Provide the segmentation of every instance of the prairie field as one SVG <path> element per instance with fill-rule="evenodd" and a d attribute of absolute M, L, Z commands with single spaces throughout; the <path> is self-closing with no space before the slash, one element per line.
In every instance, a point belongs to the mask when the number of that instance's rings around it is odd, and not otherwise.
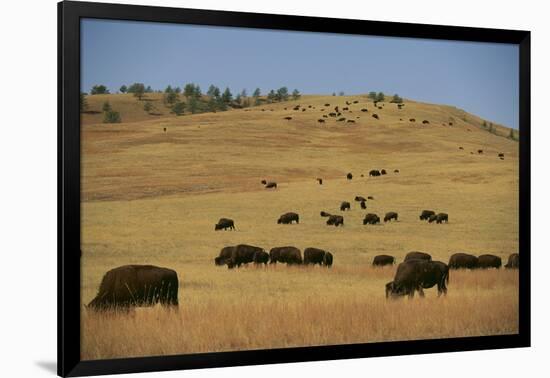
<path fill-rule="evenodd" d="M 103 124 L 93 113 L 82 116 L 81 238 L 82 300 L 82 359 L 96 359 L 237 350 L 517 333 L 518 325 L 518 274 L 512 270 L 451 271 L 448 296 L 437 298 L 437 289 L 427 289 L 425 298 L 385 300 L 384 284 L 392 279 L 397 267 L 371 268 L 373 256 L 388 253 L 401 262 L 408 251 L 428 251 L 435 260 L 447 262 L 451 253 L 496 254 L 506 262 L 509 253 L 518 252 L 518 142 L 506 138 L 510 130 L 498 125 L 494 134 L 481 127 L 483 120 L 454 107 L 406 100 L 402 110 L 387 102 L 378 110 L 366 96 L 304 96 L 299 100 L 221 112 L 174 116 L 164 109 L 155 117 L 146 114 L 132 95 L 106 95 L 115 109 L 121 109 L 123 124 Z M 94 297 L 105 271 L 124 264 L 150 264 L 175 269 L 180 280 L 178 311 L 157 306 L 119 313 L 96 313 L 84 308 Z M 275 246 L 318 247 L 334 253 L 334 267 L 249 266 L 232 270 L 214 265 L 213 260 L 222 247 L 243 243 L 259 246 L 267 251 Z M 399 213 L 399 221 L 365 226 L 361 223 L 366 212 L 383 215 L 391 210 Z M 423 208 L 449 214 L 449 224 L 428 224 L 417 219 Z M 342 116 L 356 121 L 352 124 L 321 116 L 356 100 Z M 336 228 L 326 225 L 320 210 L 344 216 L 345 226 Z M 300 214 L 300 224 L 280 225 L 275 221 L 289 210 Z M 236 231 L 214 231 L 214 225 L 222 217 L 234 219 Z M 357 196 L 373 196 L 363 211 L 353 199 Z M 387 169 L 387 176 L 368 177 L 370 169 Z M 261 179 L 277 181 L 278 189 L 264 189 Z M 339 212 L 340 202 L 351 201 L 351 211 Z M 90 107 L 98 107 L 102 100 L 89 95 Z M 291 110 L 298 103 L 307 111 Z M 150 101 L 161 101 L 151 94 Z"/>

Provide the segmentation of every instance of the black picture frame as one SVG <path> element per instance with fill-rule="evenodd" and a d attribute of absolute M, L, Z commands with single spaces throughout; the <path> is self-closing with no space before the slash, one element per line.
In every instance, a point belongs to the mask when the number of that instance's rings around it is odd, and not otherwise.
<path fill-rule="evenodd" d="M 76 376 L 157 371 L 340 359 L 523 347 L 530 346 L 531 325 L 530 318 L 530 81 L 530 31 L 523 31 L 370 21 L 219 11 L 64 1 L 58 4 L 58 375 L 63 376 Z M 308 347 L 211 353 L 88 361 L 81 361 L 80 356 L 80 236 L 80 129 L 79 100 L 80 82 L 80 18 L 93 18 L 221 26 L 366 35 L 505 43 L 519 45 L 519 121 L 521 136 L 519 144 L 520 166 L 519 242 L 523 265 L 519 271 L 519 331 L 516 335 L 489 336 Z"/>

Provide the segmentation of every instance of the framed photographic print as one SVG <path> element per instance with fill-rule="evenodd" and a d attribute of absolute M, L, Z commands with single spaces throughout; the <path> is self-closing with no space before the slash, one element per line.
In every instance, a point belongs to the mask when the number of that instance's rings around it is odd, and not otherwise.
<path fill-rule="evenodd" d="M 59 9 L 59 274 L 58 375 L 74 376 L 427 353 L 530 346 L 530 33 L 520 31 L 76 2 L 60 2 Z"/>

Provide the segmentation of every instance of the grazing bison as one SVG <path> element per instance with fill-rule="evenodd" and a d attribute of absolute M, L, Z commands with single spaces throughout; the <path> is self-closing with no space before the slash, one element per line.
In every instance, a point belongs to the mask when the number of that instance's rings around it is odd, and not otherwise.
<path fill-rule="evenodd" d="M 344 226 L 344 220 L 343 216 L 337 215 L 330 215 L 329 218 L 326 223 L 328 225 L 333 225 L 336 227 L 338 227 L 340 225 Z"/>
<path fill-rule="evenodd" d="M 340 206 L 340 210 L 343 211 L 352 209 L 351 208 L 351 206 L 349 202 L 345 201 L 343 201 Z"/>
<path fill-rule="evenodd" d="M 332 215 L 324 211 L 321 211 L 320 214 L 321 217 L 329 217 Z"/>
<path fill-rule="evenodd" d="M 337 106 L 336 105 L 334 109 L 336 113 L 339 113 L 339 107 Z"/>
<path fill-rule="evenodd" d="M 317 180 L 320 186 L 321 184 L 322 186 L 323 182 L 322 178 L 317 178 Z"/>
<path fill-rule="evenodd" d="M 349 120 L 348 118 L 347 123 L 355 123 L 355 121 L 353 120 Z"/>
<path fill-rule="evenodd" d="M 479 153 L 477 154 L 483 154 L 483 150 L 481 149 L 480 148 L 477 152 Z"/>
<path fill-rule="evenodd" d="M 518 269 L 519 267 L 519 255 L 518 253 L 514 253 L 509 256 L 507 264 L 506 263 L 505 268 L 510 269 Z"/>
<path fill-rule="evenodd" d="M 420 216 L 419 217 L 420 220 L 429 220 L 429 218 L 433 215 L 435 215 L 435 212 L 431 210 L 423 210 Z"/>
<path fill-rule="evenodd" d="M 395 173 L 400 173 L 399 169 L 395 169 L 394 172 Z"/>
<path fill-rule="evenodd" d="M 288 116 L 283 118 L 286 120 L 292 120 L 292 117 Z"/>
<path fill-rule="evenodd" d="M 449 122 L 449 126 L 453 126 L 453 122 Z"/>
<path fill-rule="evenodd" d="M 368 109 L 367 108 L 363 108 L 362 107 L 361 112 L 368 112 Z"/>
<path fill-rule="evenodd" d="M 369 172 L 369 176 L 374 177 L 380 176 L 381 174 L 382 173 L 378 170 L 372 170 Z"/>
<path fill-rule="evenodd" d="M 344 107 L 343 109 L 342 107 L 342 111 L 347 111 L 350 109 L 348 107 Z"/>
<path fill-rule="evenodd" d="M 326 265 L 324 266 L 330 267 L 333 261 L 333 257 L 331 253 L 317 248 L 306 248 L 304 251 L 304 264 L 308 265 L 313 264 Z"/>
<path fill-rule="evenodd" d="M 269 255 L 270 260 L 270 264 L 275 264 L 278 262 L 285 263 L 289 265 L 296 264 L 302 264 L 302 259 L 301 252 L 298 248 L 291 246 L 287 246 L 283 247 L 275 247 L 270 250 Z"/>
<path fill-rule="evenodd" d="M 374 197 L 372 196 L 368 196 L 367 199 L 370 200 L 374 200 Z"/>
<path fill-rule="evenodd" d="M 342 122 L 346 120 L 346 118 L 344 117 L 342 117 L 336 120 L 339 122 Z"/>
<path fill-rule="evenodd" d="M 491 268 L 495 268 L 499 269 L 502 265 L 502 262 L 500 257 L 494 255 L 488 254 L 483 254 L 485 255 L 480 255 L 478 258 L 478 268 L 484 269 Z"/>
<path fill-rule="evenodd" d="M 448 214 L 444 213 L 439 213 L 435 215 L 431 215 L 428 220 L 429 223 L 431 223 L 435 221 L 438 224 L 440 224 L 444 222 L 448 223 Z"/>
<path fill-rule="evenodd" d="M 504 158 L 504 153 L 499 153 L 498 156 L 500 158 Z"/>
<path fill-rule="evenodd" d="M 377 114 L 373 114 L 372 117 L 376 119 L 379 119 L 379 116 Z"/>
<path fill-rule="evenodd" d="M 328 118 L 328 116 L 327 115 L 323 115 L 323 118 Z"/>
<path fill-rule="evenodd" d="M 459 146 L 460 151 L 461 150 L 463 150 L 465 149 L 461 146 Z"/>
<path fill-rule="evenodd" d="M 240 244 L 235 247 L 232 251 L 230 259 L 226 260 L 229 269 L 235 268 L 235 266 L 239 267 L 243 264 L 247 264 L 254 261 L 254 257 L 256 253 L 264 251 L 265 252 L 262 248 L 254 246 L 244 244 Z"/>
<path fill-rule="evenodd" d="M 264 179 L 265 180 L 261 180 L 261 184 L 266 185 L 267 183 L 268 182 Z"/>
<path fill-rule="evenodd" d="M 217 266 L 225 265 L 227 262 L 231 257 L 235 246 L 228 246 L 223 248 L 222 248 L 218 256 L 214 259 Z"/>
<path fill-rule="evenodd" d="M 163 129 L 163 130 L 165 133 L 167 129 L 166 128 L 165 126 Z"/>
<path fill-rule="evenodd" d="M 256 264 L 262 264 L 262 262 L 265 266 L 268 263 L 269 259 L 269 255 L 267 252 L 263 251 L 256 251 L 253 257 L 253 262 Z"/>
<path fill-rule="evenodd" d="M 411 251 L 405 256 L 404 261 L 415 260 L 422 260 L 431 261 L 432 259 L 431 255 L 428 254 L 428 253 L 416 251 Z"/>
<path fill-rule="evenodd" d="M 232 219 L 224 218 L 220 218 L 217 224 L 215 224 L 215 230 L 221 230 L 221 229 L 225 230 L 229 228 L 231 230 L 235 230 L 234 222 Z"/>
<path fill-rule="evenodd" d="M 277 224 L 292 224 L 293 221 L 295 221 L 297 225 L 299 222 L 299 215 L 296 213 L 292 212 L 288 212 L 280 216 L 277 222 Z"/>
<path fill-rule="evenodd" d="M 358 100 L 354 100 L 353 103 L 356 104 L 359 102 Z"/>
<path fill-rule="evenodd" d="M 452 269 L 473 269 L 477 268 L 478 262 L 478 258 L 473 255 L 465 253 L 456 253 L 450 256 L 448 267 Z"/>
<path fill-rule="evenodd" d="M 378 223 L 380 223 L 380 219 L 377 215 L 372 213 L 367 213 L 369 214 L 366 214 L 364 219 L 363 220 L 363 225 L 365 225 L 369 224 L 374 225 Z"/>
<path fill-rule="evenodd" d="M 324 105 L 325 107 L 329 107 L 331 105 L 329 103 L 325 103 Z"/>
<path fill-rule="evenodd" d="M 386 175 L 387 173 L 385 169 L 382 169 L 380 172 L 381 175 Z"/>
<path fill-rule="evenodd" d="M 265 188 L 277 188 L 277 183 L 275 182 L 269 182 L 265 184 Z"/>
<path fill-rule="evenodd" d="M 336 113 L 332 112 L 328 114 L 330 115 L 328 116 L 335 117 L 336 117 Z"/>
<path fill-rule="evenodd" d="M 372 266 L 381 266 L 392 265 L 395 263 L 395 259 L 393 256 L 385 255 L 378 255 L 374 257 L 372 264 Z"/>
<path fill-rule="evenodd" d="M 423 120 L 422 123 L 424 124 L 428 124 L 431 123 L 427 120 Z"/>
<path fill-rule="evenodd" d="M 318 122 L 321 123 L 325 123 L 325 120 L 323 119 L 318 119 Z"/>
<path fill-rule="evenodd" d="M 89 303 L 88 307 L 95 310 L 104 310 L 120 308 L 127 308 L 137 306 L 152 306 L 158 303 L 167 306 L 178 306 L 178 293 L 179 283 L 177 273 L 171 269 L 149 265 L 125 265 L 113 269 L 107 272 L 104 276 L 99 287 L 99 290 L 95 298 Z"/>
<path fill-rule="evenodd" d="M 346 176 L 347 179 L 350 180 L 354 177 L 353 176 L 352 173 L 348 173 Z"/>
<path fill-rule="evenodd" d="M 384 218 L 384 222 L 387 222 L 392 220 L 393 218 L 396 222 L 398 219 L 398 213 L 394 212 L 387 212 Z"/>
<path fill-rule="evenodd" d="M 366 199 L 364 197 L 360 196 L 356 196 L 354 199 L 355 201 L 360 202 L 366 201 Z"/>
<path fill-rule="evenodd" d="M 413 118 L 410 118 L 409 120 L 410 122 L 414 122 L 417 121 Z"/>
<path fill-rule="evenodd" d="M 410 260 L 399 264 L 393 281 L 386 285 L 386 298 L 408 295 L 409 297 L 413 297 L 415 291 L 418 291 L 420 296 L 424 297 L 423 289 L 427 289 L 437 285 L 438 296 L 447 293 L 447 286 L 449 279 L 449 269 L 447 265 L 438 261 Z"/>
<path fill-rule="evenodd" d="M 360 203 L 361 209 L 365 209 L 367 208 L 366 203 L 366 201 L 361 201 Z"/>

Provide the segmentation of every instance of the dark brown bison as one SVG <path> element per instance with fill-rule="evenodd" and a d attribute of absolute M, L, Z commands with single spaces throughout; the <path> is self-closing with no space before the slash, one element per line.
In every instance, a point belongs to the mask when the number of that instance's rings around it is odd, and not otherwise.
<path fill-rule="evenodd" d="M 461 146 L 459 146 L 460 151 L 461 150 L 463 150 L 465 149 Z"/>
<path fill-rule="evenodd" d="M 325 265 L 327 267 L 331 267 L 333 260 L 333 255 L 329 252 L 321 249 L 315 248 L 306 248 L 304 251 L 304 264 L 308 265 L 313 264 Z"/>
<path fill-rule="evenodd" d="M 330 115 L 328 116 L 332 117 L 336 117 L 337 116 L 336 113 L 332 112 L 328 114 Z"/>
<path fill-rule="evenodd" d="M 328 118 L 328 116 L 326 115 L 321 116 L 324 118 Z"/>
<path fill-rule="evenodd" d="M 348 107 L 344 107 L 343 106 L 342 111 L 347 111 L 350 109 Z"/>
<path fill-rule="evenodd" d="M 362 107 L 361 112 L 368 112 L 368 109 L 367 108 L 363 108 Z"/>
<path fill-rule="evenodd" d="M 339 122 L 347 121 L 346 120 L 346 118 L 344 117 L 342 117 L 336 120 Z"/>
<path fill-rule="evenodd" d="M 424 124 L 428 124 L 431 123 L 427 120 L 423 120 L 422 123 Z"/>
<path fill-rule="evenodd" d="M 345 201 L 343 201 L 340 206 L 340 210 L 343 211 L 352 209 L 351 208 L 351 204 L 349 202 Z"/>
<path fill-rule="evenodd" d="M 385 255 L 378 255 L 374 257 L 372 264 L 372 266 L 381 266 L 392 265 L 395 263 L 395 259 L 393 256 Z"/>
<path fill-rule="evenodd" d="M 429 223 L 433 223 L 434 221 L 438 224 L 440 224 L 444 222 L 448 223 L 448 214 L 444 213 L 439 213 L 435 215 L 431 215 L 428 220 Z"/>
<path fill-rule="evenodd" d="M 453 122 L 449 122 L 449 126 L 453 126 Z"/>
<path fill-rule="evenodd" d="M 376 119 L 379 119 L 379 116 L 377 114 L 373 114 L 372 117 Z"/>
<path fill-rule="evenodd" d="M 275 182 L 269 182 L 265 184 L 265 188 L 277 188 L 277 183 Z"/>
<path fill-rule="evenodd" d="M 320 186 L 321 185 L 323 184 L 323 179 L 321 178 L 317 178 L 317 180 Z"/>
<path fill-rule="evenodd" d="M 339 107 L 337 106 L 336 105 L 334 109 L 337 114 L 339 111 Z"/>
<path fill-rule="evenodd" d="M 367 213 L 369 214 L 366 214 L 363 220 L 363 225 L 365 225 L 369 224 L 374 225 L 378 223 L 380 223 L 380 219 L 377 215 L 372 213 Z"/>
<path fill-rule="evenodd" d="M 348 173 L 346 176 L 347 179 L 350 180 L 354 177 L 353 176 L 352 173 Z"/>
<path fill-rule="evenodd" d="M 231 258 L 225 261 L 229 269 L 236 267 L 240 267 L 241 265 L 250 263 L 254 261 L 254 257 L 256 253 L 264 251 L 265 252 L 262 248 L 254 246 L 243 244 L 238 244 L 232 251 Z"/>
<path fill-rule="evenodd" d="M 292 120 L 292 117 L 288 116 L 283 118 L 286 120 Z"/>
<path fill-rule="evenodd" d="M 337 215 L 330 215 L 326 223 L 328 225 L 332 225 L 336 227 L 337 227 L 340 225 L 344 226 L 344 220 L 343 216 Z"/>
<path fill-rule="evenodd" d="M 235 246 L 228 246 L 222 248 L 218 256 L 214 259 L 215 261 L 215 265 L 219 266 L 224 265 L 226 264 L 229 259 L 230 261 Z"/>
<path fill-rule="evenodd" d="M 261 180 L 261 184 L 266 185 L 267 183 L 268 182 L 264 179 L 265 180 Z"/>
<path fill-rule="evenodd" d="M 354 199 L 355 201 L 360 202 L 367 201 L 364 197 L 360 196 L 356 196 Z"/>
<path fill-rule="evenodd" d="M 177 274 L 174 270 L 150 265 L 126 265 L 112 269 L 107 272 L 104 276 L 99 287 L 99 290 L 95 298 L 89 303 L 88 307 L 95 310 L 103 310 L 121 308 L 127 308 L 137 306 L 151 306 L 157 303 L 167 306 L 178 306 L 178 295 L 179 283 Z"/>
<path fill-rule="evenodd" d="M 320 214 L 321 217 L 330 217 L 331 215 L 331 214 L 324 211 L 321 211 Z"/>
<path fill-rule="evenodd" d="M 355 120 L 351 120 L 349 119 L 348 118 L 347 123 L 355 123 Z"/>
<path fill-rule="evenodd" d="M 483 150 L 481 149 L 480 148 L 477 152 L 479 153 L 477 154 L 483 154 Z"/>
<path fill-rule="evenodd" d="M 491 268 L 495 268 L 499 269 L 502 265 L 502 262 L 500 257 L 494 255 L 488 254 L 483 254 L 485 255 L 480 255 L 478 258 L 478 268 L 484 269 Z"/>
<path fill-rule="evenodd" d="M 411 251 L 405 256 L 404 261 L 415 260 L 422 260 L 431 261 L 432 259 L 431 255 L 428 254 L 428 253 L 416 251 Z"/>
<path fill-rule="evenodd" d="M 382 169 L 380 172 L 381 175 L 386 175 L 387 173 L 385 169 Z"/>
<path fill-rule="evenodd" d="M 419 217 L 420 220 L 429 220 L 429 218 L 433 215 L 435 215 L 435 212 L 431 210 L 423 210 L 420 216 Z"/>
<path fill-rule="evenodd" d="M 256 264 L 262 264 L 262 262 L 265 266 L 268 263 L 269 259 L 269 255 L 267 252 L 263 251 L 256 251 L 253 257 L 253 262 Z"/>
<path fill-rule="evenodd" d="M 325 120 L 323 119 L 318 119 L 318 122 L 321 123 L 325 123 Z"/>
<path fill-rule="evenodd" d="M 391 221 L 393 218 L 396 222 L 398 219 L 398 213 L 394 212 L 389 212 L 385 214 L 384 221 L 385 222 Z"/>
<path fill-rule="evenodd" d="M 412 298 L 417 290 L 422 298 L 424 295 L 423 289 L 427 289 L 437 285 L 438 295 L 447 294 L 447 286 L 449 279 L 449 269 L 447 265 L 438 261 L 412 260 L 399 264 L 393 281 L 386 285 L 386 298 L 390 297 L 395 297 L 407 295 Z"/>
<path fill-rule="evenodd" d="M 370 200 L 374 200 L 374 197 L 372 196 L 368 196 L 367 199 Z"/>
<path fill-rule="evenodd" d="M 518 269 L 519 267 L 519 255 L 518 253 L 514 253 L 509 256 L 507 264 L 506 263 L 505 268 L 510 269 Z"/>
<path fill-rule="evenodd" d="M 379 170 L 372 170 L 370 171 L 369 172 L 369 176 L 374 177 L 380 176 L 381 174 Z"/>
<path fill-rule="evenodd" d="M 360 204 L 361 209 L 365 209 L 367 208 L 366 203 L 366 201 L 361 201 Z"/>
<path fill-rule="evenodd" d="M 293 220 L 297 225 L 299 222 L 299 215 L 296 213 L 292 212 L 288 212 L 280 216 L 277 222 L 277 224 L 292 224 Z"/>
<path fill-rule="evenodd" d="M 353 103 L 356 104 L 359 102 L 358 100 L 354 100 Z"/>
<path fill-rule="evenodd" d="M 215 224 L 215 230 L 222 230 L 220 229 L 227 230 L 225 229 L 235 230 L 234 222 L 232 219 L 224 218 L 220 218 L 217 224 Z"/>
<path fill-rule="evenodd" d="M 325 103 L 324 105 L 325 107 L 329 107 L 331 105 L 329 103 Z"/>
<path fill-rule="evenodd" d="M 302 111 L 305 112 L 307 110 L 304 108 L 302 108 Z"/>
<path fill-rule="evenodd" d="M 504 158 L 504 153 L 499 153 L 498 156 L 500 158 Z"/>
<path fill-rule="evenodd" d="M 285 263 L 289 265 L 298 264 L 302 264 L 302 259 L 301 252 L 298 248 L 291 246 L 287 246 L 283 247 L 275 247 L 270 250 L 269 255 L 270 260 L 270 264 L 275 264 L 278 262 Z"/>
<path fill-rule="evenodd" d="M 478 262 L 478 258 L 473 255 L 465 253 L 456 253 L 450 256 L 448 267 L 452 269 L 473 269 L 477 268 Z"/>
<path fill-rule="evenodd" d="M 394 172 L 395 173 L 400 173 L 399 169 L 395 169 Z"/>
<path fill-rule="evenodd" d="M 417 121 L 413 118 L 410 118 L 409 120 L 410 122 L 414 122 Z"/>

